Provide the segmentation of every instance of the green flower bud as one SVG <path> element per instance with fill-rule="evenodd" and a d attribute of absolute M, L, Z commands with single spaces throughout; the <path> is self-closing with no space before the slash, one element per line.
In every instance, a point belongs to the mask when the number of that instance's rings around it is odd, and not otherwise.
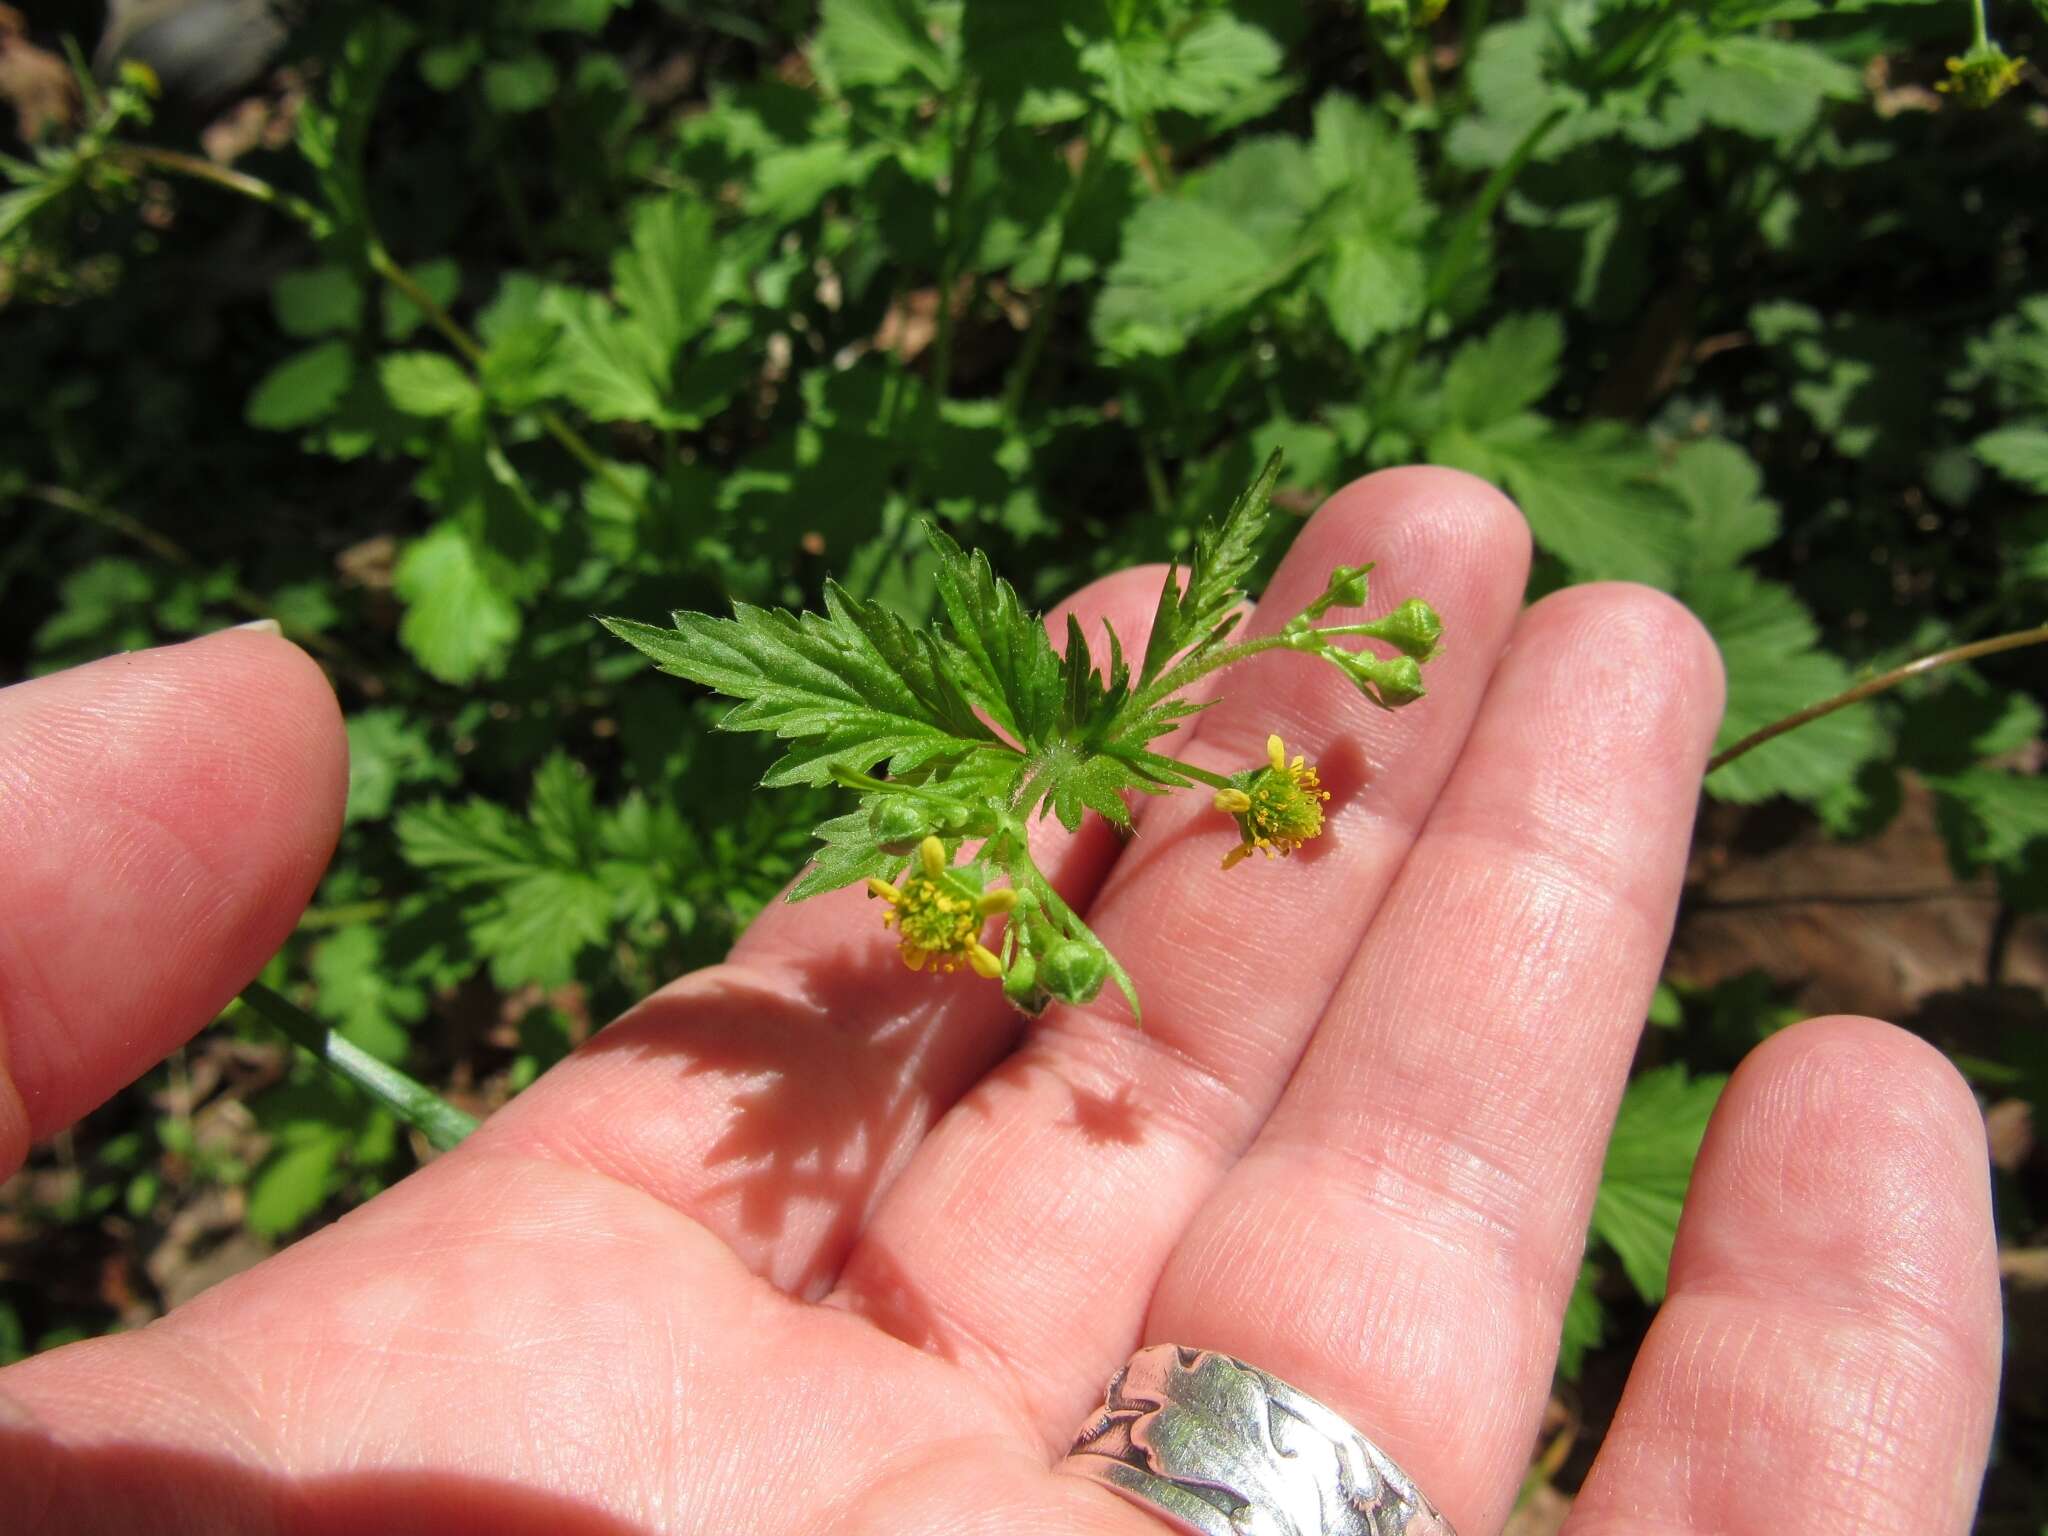
<path fill-rule="evenodd" d="M 870 825 L 877 844 L 891 853 L 905 853 L 916 847 L 931 828 L 923 808 L 908 798 L 895 797 L 881 800 L 870 814 Z"/>
<path fill-rule="evenodd" d="M 1386 708 L 1397 708 L 1423 697 L 1426 691 L 1417 660 L 1405 655 L 1385 660 L 1356 653 L 1335 653 L 1346 671 L 1371 700 Z"/>
<path fill-rule="evenodd" d="M 1428 661 L 1434 656 L 1442 634 L 1442 621 L 1431 606 L 1421 599 L 1410 599 L 1370 628 L 1370 633 L 1400 650 L 1404 655 L 1418 662 Z"/>
<path fill-rule="evenodd" d="M 1368 601 L 1369 574 L 1374 568 L 1372 563 L 1358 566 L 1339 565 L 1331 571 L 1325 590 L 1304 612 L 1297 621 L 1318 619 L 1333 607 L 1361 607 Z"/>
<path fill-rule="evenodd" d="M 1012 1004 L 1028 1014 L 1035 1015 L 1043 1011 L 1049 1000 L 1049 994 L 1038 983 L 1038 966 L 1034 957 L 1027 951 L 1020 951 L 1013 959 L 1003 978 L 1003 993 Z"/>
<path fill-rule="evenodd" d="M 1092 1001 L 1099 993 L 1108 975 L 1108 956 L 1100 945 L 1081 940 L 1066 940 L 1055 944 L 1045 956 L 1038 978 L 1041 985 L 1055 998 L 1071 1004 L 1084 1004 Z"/>

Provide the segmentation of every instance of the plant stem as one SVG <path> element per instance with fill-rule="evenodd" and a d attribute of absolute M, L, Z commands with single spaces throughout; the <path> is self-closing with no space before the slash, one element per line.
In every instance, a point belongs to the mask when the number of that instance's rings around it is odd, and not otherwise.
<path fill-rule="evenodd" d="M 192 154 L 146 145 L 110 144 L 108 153 L 116 159 L 209 183 L 283 212 L 306 226 L 316 236 L 324 235 L 329 225 L 325 215 L 312 204 L 265 181 Z"/>
<path fill-rule="evenodd" d="M 949 389 L 953 358 L 955 323 L 953 295 L 963 257 L 961 227 L 987 100 L 987 94 L 976 89 L 965 130 L 954 145 L 945 204 L 944 245 L 940 272 L 929 409 L 935 414 Z"/>
<path fill-rule="evenodd" d="M 1045 287 L 1037 297 L 1026 337 L 1005 389 L 1005 414 L 1015 425 L 1034 370 L 1049 334 L 1051 313 L 1056 306 L 1060 275 L 1069 245 L 1076 213 L 1092 177 L 1107 132 L 1108 118 L 1099 108 L 1091 109 L 1082 158 L 1063 201 L 1051 264 Z"/>
<path fill-rule="evenodd" d="M 1972 51 L 1981 51 L 1988 50 L 1990 46 L 1985 0 L 1972 0 L 1973 40 Z"/>
<path fill-rule="evenodd" d="M 132 541 L 166 563 L 200 575 L 208 574 L 208 568 L 179 544 L 126 513 L 83 494 L 61 486 L 33 485 L 22 488 L 21 495 L 101 525 Z M 272 606 L 258 595 L 238 583 L 226 588 L 226 601 L 252 617 L 276 621 L 292 640 L 338 664 L 345 664 L 366 677 L 375 676 L 375 669 L 347 648 L 324 634 L 284 623 Z"/>
<path fill-rule="evenodd" d="M 206 182 L 283 211 L 307 226 L 317 238 L 327 233 L 326 216 L 309 203 L 262 180 L 192 155 L 149 146 L 117 145 L 109 153 L 171 173 Z M 485 350 L 388 252 L 374 233 L 366 233 L 365 246 L 369 266 L 387 283 L 406 297 L 474 370 L 481 370 Z M 602 478 L 637 511 L 645 515 L 649 508 L 635 485 L 592 447 L 557 411 L 543 407 L 534 413 L 542 428 L 587 471 Z"/>
<path fill-rule="evenodd" d="M 243 990 L 239 998 L 248 1008 L 339 1076 L 347 1080 L 417 1130 L 438 1150 L 448 1151 L 478 1127 L 475 1118 L 447 1103 L 429 1088 L 365 1052 L 266 985 L 256 981 Z"/>
<path fill-rule="evenodd" d="M 1836 695 L 1769 724 L 1715 755 L 1705 769 L 1709 775 L 1771 740 L 1812 721 L 1885 692 L 1913 678 L 1958 663 L 2011 650 L 2048 642 L 2048 624 L 2033 629 L 2012 632 L 1932 653 L 1865 680 Z"/>
<path fill-rule="evenodd" d="M 1454 228 L 1432 276 L 1427 299 L 1427 311 L 1435 312 L 1448 296 L 1450 282 L 1463 276 L 1465 261 L 1520 173 L 1541 149 L 1545 141 L 1570 114 L 1568 108 L 1559 105 L 1530 127 L 1507 159 L 1496 168 Z"/>

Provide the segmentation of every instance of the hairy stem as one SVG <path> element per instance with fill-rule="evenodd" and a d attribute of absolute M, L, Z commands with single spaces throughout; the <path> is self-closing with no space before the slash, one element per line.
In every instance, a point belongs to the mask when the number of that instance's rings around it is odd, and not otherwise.
<path fill-rule="evenodd" d="M 2048 624 L 2033 629 L 2012 632 L 1932 653 L 1862 681 L 1836 695 L 1769 724 L 1718 753 L 1709 761 L 1706 771 L 1709 775 L 1770 741 L 1812 721 L 1895 688 L 1910 679 L 1953 665 L 1990 655 L 2048 642 Z"/>
<path fill-rule="evenodd" d="M 334 1072 L 364 1092 L 422 1134 L 437 1150 L 447 1151 L 475 1130 L 478 1122 L 411 1077 L 369 1055 L 268 986 L 257 981 L 244 989 L 239 998 L 247 1007 Z"/>

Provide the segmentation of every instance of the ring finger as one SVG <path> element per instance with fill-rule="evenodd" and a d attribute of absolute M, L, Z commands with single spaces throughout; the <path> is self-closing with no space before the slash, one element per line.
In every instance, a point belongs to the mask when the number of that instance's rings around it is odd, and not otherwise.
<path fill-rule="evenodd" d="M 1709 640 L 1681 607 L 1645 589 L 1594 586 L 1561 593 L 1525 613 L 1496 673 L 1467 746 L 1271 1119 L 1176 1250 L 1156 1291 L 1145 1340 L 1215 1348 L 1248 1360 L 1328 1403 L 1383 1446 L 1462 1531 L 1494 1529 L 1512 1499 L 1547 1384 L 1608 1130 L 1672 922 L 1704 757 L 1721 708 L 1720 670 Z"/>

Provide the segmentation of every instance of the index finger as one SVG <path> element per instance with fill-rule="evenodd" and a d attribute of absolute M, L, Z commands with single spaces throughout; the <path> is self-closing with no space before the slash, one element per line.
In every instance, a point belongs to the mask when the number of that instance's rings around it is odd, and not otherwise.
<path fill-rule="evenodd" d="M 92 1109 L 216 1016 L 290 933 L 326 865 L 338 835 L 346 787 L 346 747 L 337 703 L 320 670 L 305 653 L 270 634 L 229 631 L 186 644 L 117 656 L 0 691 L 0 1177 L 18 1167 L 30 1146 Z"/>

